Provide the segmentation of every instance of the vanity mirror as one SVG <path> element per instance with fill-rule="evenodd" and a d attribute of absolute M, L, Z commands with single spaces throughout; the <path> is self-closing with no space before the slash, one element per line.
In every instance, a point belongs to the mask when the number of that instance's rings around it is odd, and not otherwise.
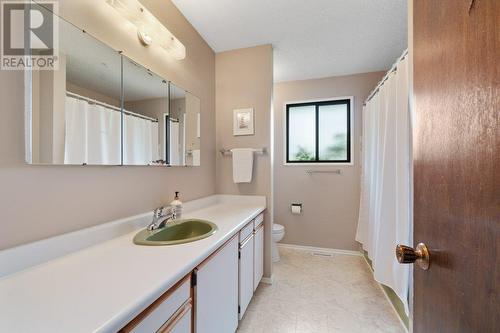
<path fill-rule="evenodd" d="M 200 156 L 201 158 L 200 143 L 201 138 L 200 131 L 200 99 L 189 92 L 171 83 L 170 86 L 170 114 L 164 119 L 165 125 L 168 128 L 166 140 L 168 142 L 167 149 L 170 165 L 196 166 L 200 166 Z"/>
<path fill-rule="evenodd" d="M 167 164 L 167 156 L 165 152 L 165 141 L 161 139 L 165 136 L 165 128 L 163 122 L 158 121 L 168 115 L 169 107 L 168 89 L 169 89 L 167 81 L 124 56 L 123 58 L 123 165 L 163 165 Z"/>
<path fill-rule="evenodd" d="M 59 53 L 58 58 L 58 68 L 54 70 L 26 70 L 25 77 L 30 84 L 26 85 L 26 103 L 31 107 L 27 111 L 27 117 L 30 124 L 26 137 L 27 161 L 32 164 L 101 165 L 121 165 L 121 55 L 114 50 L 67 22 L 54 16 L 54 20 L 58 20 Z M 47 15 L 54 15 L 36 4 L 41 12 L 45 11 Z"/>
<path fill-rule="evenodd" d="M 196 96 L 173 84 L 123 55 L 66 21 L 54 15 L 59 27 L 59 67 L 54 70 L 27 70 L 25 74 L 27 82 L 25 86 L 27 128 L 26 133 L 26 159 L 29 164 L 66 165 L 200 166 L 200 101 Z M 42 7 L 38 7 L 42 11 L 47 11 Z"/>

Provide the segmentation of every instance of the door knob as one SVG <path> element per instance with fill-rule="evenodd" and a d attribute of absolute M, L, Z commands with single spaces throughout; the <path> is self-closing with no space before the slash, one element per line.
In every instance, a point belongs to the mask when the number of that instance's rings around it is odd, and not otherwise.
<path fill-rule="evenodd" d="M 408 264 L 416 262 L 419 267 L 424 270 L 428 270 L 430 265 L 430 255 L 429 251 L 427 247 L 424 243 L 419 243 L 415 249 L 411 247 L 403 245 L 396 245 L 396 257 L 399 263 L 404 264 Z"/>

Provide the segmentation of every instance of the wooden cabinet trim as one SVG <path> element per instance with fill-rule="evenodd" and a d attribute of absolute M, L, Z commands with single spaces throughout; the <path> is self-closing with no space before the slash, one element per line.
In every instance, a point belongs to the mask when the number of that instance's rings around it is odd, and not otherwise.
<path fill-rule="evenodd" d="M 254 230 L 254 234 L 255 234 L 261 230 L 259 229 L 263 229 L 264 228 L 264 224 L 262 223 Z"/>
<path fill-rule="evenodd" d="M 190 299 L 184 303 L 172 316 L 157 332 L 158 333 L 167 333 L 171 332 L 176 325 L 187 313 L 191 311 L 193 307 L 192 304 L 192 299 Z"/>
<path fill-rule="evenodd" d="M 248 222 L 244 227 L 239 230 L 239 238 L 240 242 L 241 242 L 253 233 L 254 229 L 254 220 Z"/>
<path fill-rule="evenodd" d="M 167 299 L 182 285 L 186 282 L 191 279 L 191 272 L 183 278 L 163 294 L 155 301 L 138 315 L 123 328 L 118 332 L 125 333 L 129 333 L 137 326 L 148 316 L 159 306 Z"/>
<path fill-rule="evenodd" d="M 254 235 L 253 231 L 252 233 L 249 233 L 251 234 L 247 236 L 244 240 L 240 242 L 239 247 L 240 249 L 244 247 L 247 243 L 253 239 Z"/>
<path fill-rule="evenodd" d="M 261 212 L 254 220 L 254 228 L 257 229 L 262 225 L 264 224 L 264 212 Z"/>

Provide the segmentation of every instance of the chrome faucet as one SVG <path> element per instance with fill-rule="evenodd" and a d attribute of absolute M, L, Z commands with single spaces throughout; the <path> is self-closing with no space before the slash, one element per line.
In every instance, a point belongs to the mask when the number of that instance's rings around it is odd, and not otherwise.
<path fill-rule="evenodd" d="M 147 228 L 150 231 L 156 230 L 165 227 L 166 224 L 172 220 L 175 220 L 177 216 L 176 217 L 176 212 L 174 207 L 170 206 L 166 207 L 160 207 L 155 209 L 153 215 L 153 219 L 152 221 Z M 166 208 L 167 212 L 165 215 L 163 212 Z"/>

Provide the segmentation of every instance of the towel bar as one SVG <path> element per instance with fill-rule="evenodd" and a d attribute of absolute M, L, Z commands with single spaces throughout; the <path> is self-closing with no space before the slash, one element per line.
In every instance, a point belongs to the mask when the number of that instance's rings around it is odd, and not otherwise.
<path fill-rule="evenodd" d="M 341 175 L 341 170 L 339 169 L 335 170 L 306 170 L 306 174 L 307 173 L 310 175 L 317 173 L 332 173 Z"/>
<path fill-rule="evenodd" d="M 253 149 L 254 152 L 260 154 L 265 154 L 267 153 L 267 149 L 264 147 L 265 148 L 257 149 Z M 223 148 L 219 150 L 222 155 L 226 155 L 231 154 L 231 149 L 227 149 Z"/>

